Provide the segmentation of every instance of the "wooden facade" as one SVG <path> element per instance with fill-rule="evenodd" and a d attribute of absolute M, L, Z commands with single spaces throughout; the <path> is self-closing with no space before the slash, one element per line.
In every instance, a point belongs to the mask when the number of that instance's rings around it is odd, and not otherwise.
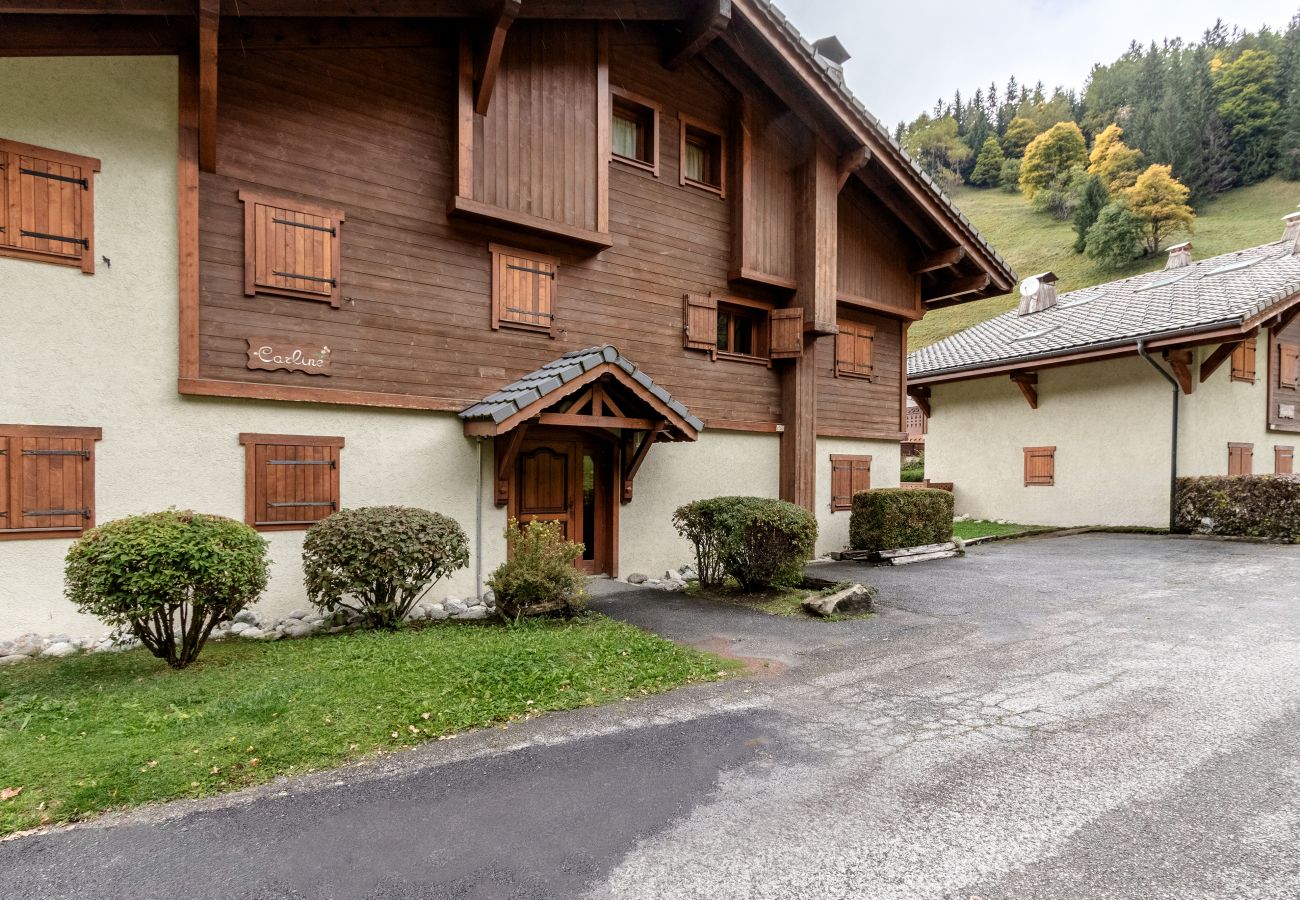
<path fill-rule="evenodd" d="M 0 53 L 177 53 L 180 58 L 180 393 L 457 412 L 572 349 L 612 343 L 711 428 L 782 433 L 782 495 L 811 507 L 817 436 L 899 440 L 905 436 L 906 330 L 927 308 L 1009 289 L 1012 274 L 860 111 L 766 4 L 750 0 L 614 2 L 599 22 L 562 3 L 403 2 L 367 5 L 367 16 L 332 0 L 307 5 L 266 0 L 125 0 L 121 4 L 31 3 L 5 19 Z M 615 155 L 610 125 L 617 102 L 649 143 Z M 846 371 L 836 347 L 840 329 L 862 337 L 856 364 Z M 724 337 L 692 319 L 692 296 L 705 317 L 735 311 Z"/>

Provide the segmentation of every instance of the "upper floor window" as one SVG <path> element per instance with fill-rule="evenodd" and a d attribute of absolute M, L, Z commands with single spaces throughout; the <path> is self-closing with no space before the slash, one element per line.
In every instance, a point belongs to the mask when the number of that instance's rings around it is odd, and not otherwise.
<path fill-rule="evenodd" d="M 681 183 L 711 191 L 725 197 L 725 139 L 720 131 L 682 115 L 680 157 Z"/>
<path fill-rule="evenodd" d="M 714 295 L 687 294 L 684 298 L 683 325 L 684 346 L 688 349 L 707 350 L 712 357 L 767 364 L 770 360 L 799 356 L 802 352 L 802 311 L 798 309 L 773 309 L 762 303 L 732 297 L 720 300 Z"/>
<path fill-rule="evenodd" d="M 760 310 L 728 304 L 720 304 L 717 316 L 717 349 L 720 354 L 728 354 L 749 357 L 766 357 L 766 313 Z"/>
<path fill-rule="evenodd" d="M 101 169 L 99 160 L 7 140 L 0 139 L 0 255 L 79 267 L 86 274 L 94 273 L 93 175 Z"/>
<path fill-rule="evenodd" d="M 612 92 L 612 116 L 611 147 L 613 156 L 621 162 L 628 163 L 651 171 L 657 176 L 659 171 L 658 148 L 658 130 L 659 108 L 646 99 L 614 88 Z"/>
<path fill-rule="evenodd" d="M 839 332 L 836 337 L 835 375 L 871 379 L 874 371 L 874 350 L 875 326 L 840 319 L 838 323 Z"/>
<path fill-rule="evenodd" d="M 555 337 L 555 300 L 558 260 L 553 257 L 524 250 L 493 244 L 489 246 L 492 256 L 492 328 L 510 327 L 543 332 Z"/>
<path fill-rule="evenodd" d="M 245 261 L 245 295 L 252 296 L 259 293 L 322 301 L 339 308 L 342 296 L 340 281 L 341 263 L 340 232 L 344 217 L 343 212 L 287 198 L 270 196 L 248 191 L 239 191 L 239 198 L 245 205 L 244 257 Z"/>
<path fill-rule="evenodd" d="M 99 428 L 55 426 L 0 425 L 0 540 L 32 538 L 67 538 L 79 536 L 95 523 L 94 449 L 102 434 Z"/>

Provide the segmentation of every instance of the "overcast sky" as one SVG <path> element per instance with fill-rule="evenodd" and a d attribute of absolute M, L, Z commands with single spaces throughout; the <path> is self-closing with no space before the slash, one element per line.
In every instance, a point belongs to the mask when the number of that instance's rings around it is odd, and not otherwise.
<path fill-rule="evenodd" d="M 778 6 L 810 41 L 835 33 L 853 56 L 846 66 L 846 79 L 854 92 L 889 128 L 932 107 L 939 95 L 950 99 L 955 88 L 965 93 L 996 80 L 1001 90 L 1010 74 L 1030 86 L 1041 79 L 1049 90 L 1057 84 L 1080 89 L 1093 63 L 1113 61 L 1135 37 L 1144 43 L 1177 35 L 1194 41 L 1221 16 L 1227 24 L 1255 30 L 1263 24 L 1282 29 L 1297 8 L 1295 3 L 1259 0 L 1181 0 L 1177 2 L 1145 0 L 971 0 L 922 3 L 892 0 L 776 0 Z"/>

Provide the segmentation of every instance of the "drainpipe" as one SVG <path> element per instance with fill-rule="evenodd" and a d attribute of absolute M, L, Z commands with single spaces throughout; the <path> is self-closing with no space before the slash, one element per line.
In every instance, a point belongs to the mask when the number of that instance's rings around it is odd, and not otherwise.
<path fill-rule="evenodd" d="M 1147 352 L 1144 340 L 1140 339 L 1136 342 L 1139 356 L 1152 366 L 1172 387 L 1172 415 L 1171 460 L 1169 516 L 1169 529 L 1172 533 L 1175 529 L 1176 511 L 1179 408 L 1180 410 L 1180 388 L 1176 379 L 1162 366 L 1155 361 Z"/>
<path fill-rule="evenodd" d="M 482 477 L 483 443 L 485 439 L 480 435 L 476 440 L 476 456 L 475 549 L 475 569 L 476 597 L 482 597 L 484 593 L 483 586 L 483 569 L 482 552 L 483 542 L 482 529 L 483 525 L 482 496 L 483 481 Z"/>

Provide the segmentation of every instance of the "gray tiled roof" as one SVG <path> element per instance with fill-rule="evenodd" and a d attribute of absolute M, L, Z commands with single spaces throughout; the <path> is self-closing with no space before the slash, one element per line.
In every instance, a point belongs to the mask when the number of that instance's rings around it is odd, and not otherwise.
<path fill-rule="evenodd" d="M 1202 331 L 1242 324 L 1277 303 L 1300 292 L 1300 256 L 1293 254 L 1293 241 L 1279 241 L 1196 262 L 1181 268 L 1157 271 L 1060 295 L 1056 307 L 1021 317 L 1013 310 L 964 330 L 908 355 L 908 377 L 919 378 L 953 371 L 972 370 L 1022 360 L 1036 360 L 1174 333 Z"/>
<path fill-rule="evenodd" d="M 572 351 L 509 384 L 459 413 L 460 418 L 467 420 L 489 420 L 500 423 L 587 372 L 607 363 L 615 364 L 659 400 L 671 409 L 697 431 L 704 430 L 704 423 L 635 365 L 623 356 L 611 344 Z"/>
<path fill-rule="evenodd" d="M 780 26 L 807 57 L 814 62 L 823 75 L 823 87 L 843 99 L 858 113 L 863 123 L 876 132 L 882 141 L 904 162 L 911 168 L 921 186 L 946 208 L 957 225 L 995 260 L 1013 280 L 1017 277 L 1013 268 L 982 235 L 946 194 L 936 181 L 918 165 L 894 139 L 890 132 L 819 58 L 814 47 L 770 0 L 755 0 L 756 5 L 764 9 L 771 20 Z"/>

